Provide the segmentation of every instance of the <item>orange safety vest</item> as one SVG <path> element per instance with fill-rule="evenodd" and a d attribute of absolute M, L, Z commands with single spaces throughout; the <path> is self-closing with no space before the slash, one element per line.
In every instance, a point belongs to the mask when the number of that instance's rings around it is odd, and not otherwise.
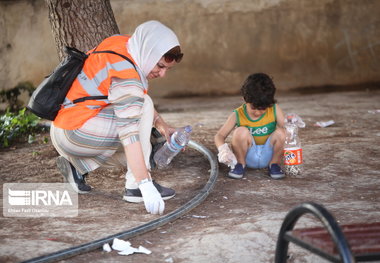
<path fill-rule="evenodd" d="M 54 121 L 55 126 L 63 129 L 72 130 L 80 128 L 87 120 L 97 115 L 100 110 L 109 105 L 109 101 L 104 99 L 102 100 L 88 100 L 73 104 L 72 102 L 76 99 L 89 96 L 108 96 L 108 92 L 113 78 L 128 79 L 135 79 L 140 80 L 140 76 L 132 64 L 123 58 L 117 55 L 108 53 L 95 53 L 89 55 L 85 62 L 81 72 L 74 81 L 66 97 L 62 107 L 58 113 Z M 126 35 L 114 35 L 102 41 L 96 49 L 96 51 L 111 50 L 130 58 L 134 62 L 127 50 L 127 42 L 130 37 Z M 88 54 L 94 51 L 90 50 Z"/>

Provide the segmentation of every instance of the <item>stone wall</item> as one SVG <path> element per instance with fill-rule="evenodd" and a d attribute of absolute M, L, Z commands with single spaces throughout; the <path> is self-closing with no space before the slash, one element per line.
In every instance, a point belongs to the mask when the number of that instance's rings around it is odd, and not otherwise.
<path fill-rule="evenodd" d="M 163 79 L 151 81 L 151 94 L 155 96 L 227 94 L 236 93 L 247 75 L 254 72 L 266 72 L 272 76 L 279 90 L 285 90 L 293 88 L 332 85 L 349 85 L 374 82 L 380 82 L 380 0 L 321 0 L 317 1 L 303 0 L 133 0 L 110 0 L 121 33 L 131 33 L 138 24 L 151 19 L 159 20 L 173 29 L 178 35 L 185 55 L 184 60 Z M 15 86 L 18 82 L 28 80 L 37 85 L 54 67 L 58 61 L 54 42 L 50 29 L 46 7 L 43 0 L 28 1 L 0 1 L 0 89 L 7 89 Z"/>

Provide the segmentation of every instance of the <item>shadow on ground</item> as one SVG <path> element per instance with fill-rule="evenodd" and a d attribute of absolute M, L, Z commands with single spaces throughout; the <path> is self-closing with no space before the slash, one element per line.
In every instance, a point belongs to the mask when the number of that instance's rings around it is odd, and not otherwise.
<path fill-rule="evenodd" d="M 306 201 L 313 201 L 323 205 L 332 212 L 340 223 L 374 222 L 379 220 L 380 214 L 380 145 L 380 113 L 372 113 L 380 107 L 380 90 L 321 93 L 317 94 L 281 93 L 278 97 L 279 106 L 286 112 L 295 112 L 303 118 L 307 126 L 300 131 L 304 154 L 304 171 L 301 176 L 291 177 L 276 181 L 269 178 L 266 170 L 249 170 L 241 181 L 224 177 L 228 170 L 223 164 L 219 169 L 219 177 L 214 189 L 203 203 L 179 219 L 155 230 L 131 239 L 132 246 L 137 247 L 141 245 L 153 251 L 151 255 L 137 254 L 129 256 L 120 256 L 115 251 L 108 253 L 98 250 L 68 259 L 64 262 L 273 262 L 277 235 L 285 214 L 294 206 Z M 17 262 L 115 234 L 157 218 L 157 216 L 147 215 L 142 204 L 128 204 L 121 200 L 124 182 L 122 169 L 102 169 L 90 175 L 89 182 L 95 188 L 91 194 L 79 196 L 79 215 L 74 218 L 0 218 L 2 244 L 0 250 L 0 262 Z M 242 102 L 240 96 L 226 97 L 202 97 L 156 100 L 156 106 L 166 120 L 176 127 L 190 124 L 194 127 L 193 140 L 205 146 L 216 154 L 212 138 L 230 112 Z M 57 154 L 51 144 L 19 144 L 18 146 L 0 151 L 1 183 L 32 182 L 40 183 L 63 182 L 55 166 L 55 158 Z M 172 200 L 166 202 L 166 212 L 173 211 L 196 195 L 208 178 L 210 166 L 207 160 L 190 148 L 174 160 L 170 169 L 152 173 L 159 182 L 176 190 L 177 194 Z M 324 262 L 320 258 L 290 245 L 291 262 Z M 297 226 L 319 225 L 311 216 L 301 219 Z M 313 127 L 314 122 L 334 120 L 335 124 L 326 128 Z"/>

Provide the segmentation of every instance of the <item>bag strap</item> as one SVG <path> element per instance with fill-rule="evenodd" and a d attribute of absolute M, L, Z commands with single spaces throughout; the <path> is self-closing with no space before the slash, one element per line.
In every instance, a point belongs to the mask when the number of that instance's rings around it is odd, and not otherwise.
<path fill-rule="evenodd" d="M 73 102 L 74 104 L 88 100 L 95 100 L 108 99 L 108 96 L 86 96 L 88 97 L 84 97 L 73 100 Z M 123 58 L 132 64 L 135 69 L 136 70 L 137 70 L 135 64 L 127 57 L 114 51 L 109 50 L 106 50 L 102 51 L 94 51 L 91 53 L 89 54 L 98 53 L 108 53 L 117 55 Z"/>
<path fill-rule="evenodd" d="M 73 100 L 73 102 L 74 104 L 88 100 L 95 100 L 108 99 L 108 96 L 86 96 L 88 97 L 83 97 Z"/>
<path fill-rule="evenodd" d="M 81 60 L 82 61 L 84 61 L 88 56 L 87 54 L 79 50 L 74 47 L 65 46 L 65 50 L 66 54 L 70 54 L 68 55 L 73 56 Z"/>
<path fill-rule="evenodd" d="M 109 50 L 105 50 L 103 51 L 94 51 L 90 54 L 97 53 L 108 53 L 117 55 L 123 58 L 132 64 L 135 69 L 136 70 L 137 70 L 136 67 L 132 61 L 133 60 L 131 60 L 127 57 L 121 54 L 114 51 Z"/>

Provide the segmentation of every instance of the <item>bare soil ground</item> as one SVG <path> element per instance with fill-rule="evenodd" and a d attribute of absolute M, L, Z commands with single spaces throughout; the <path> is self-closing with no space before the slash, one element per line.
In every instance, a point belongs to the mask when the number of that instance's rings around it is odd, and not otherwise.
<path fill-rule="evenodd" d="M 304 171 L 302 175 L 281 180 L 270 180 L 266 170 L 249 170 L 241 181 L 224 177 L 228 170 L 226 166 L 220 164 L 218 180 L 213 190 L 204 202 L 182 217 L 157 229 L 131 239 L 132 247 L 144 246 L 153 252 L 149 255 L 139 254 L 120 256 L 114 251 L 108 253 L 98 250 L 64 260 L 64 262 L 233 262 L 273 262 L 277 237 L 283 219 L 291 208 L 303 202 L 312 201 L 324 205 L 341 224 L 380 221 L 380 114 L 368 112 L 380 109 L 380 90 L 367 90 L 352 91 L 311 94 L 278 94 L 278 103 L 285 112 L 295 112 L 303 118 L 307 126 L 300 131 L 304 154 Z M 89 182 L 94 188 L 91 194 L 79 195 L 79 216 L 72 218 L 13 218 L 1 216 L 0 221 L 0 262 L 18 262 L 109 236 L 158 218 L 145 212 L 143 205 L 127 203 L 121 200 L 124 183 L 124 170 L 116 168 L 112 170 L 100 169 L 90 175 Z M 217 154 L 212 137 L 231 111 L 242 103 L 240 96 L 226 97 L 202 97 L 156 100 L 156 106 L 168 122 L 175 126 L 194 125 L 193 139 Z M 55 166 L 56 152 L 50 143 L 19 144 L 8 149 L 0 149 L 0 183 L 22 182 L 49 183 L 64 181 Z M 157 181 L 176 190 L 176 197 L 166 202 L 166 213 L 173 211 L 184 204 L 197 194 L 209 177 L 210 163 L 196 151 L 189 149 L 175 159 L 170 169 L 153 173 Z M 290 244 L 291 262 L 325 262 L 321 258 Z M 297 223 L 296 227 L 320 225 L 312 216 L 305 216 Z M 335 121 L 334 125 L 324 128 L 312 126 L 316 121 L 326 121 L 331 119 Z"/>

